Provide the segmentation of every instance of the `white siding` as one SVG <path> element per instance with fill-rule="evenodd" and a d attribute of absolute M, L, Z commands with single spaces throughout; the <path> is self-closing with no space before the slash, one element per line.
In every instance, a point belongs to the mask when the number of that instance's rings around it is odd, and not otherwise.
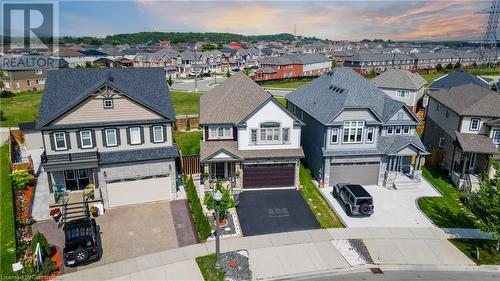
<path fill-rule="evenodd" d="M 403 102 L 407 105 L 411 107 L 415 106 L 417 103 L 422 97 L 424 93 L 424 89 L 423 87 L 416 91 L 414 90 L 409 90 L 409 96 L 407 97 L 398 97 L 397 94 L 397 90 L 404 90 L 402 89 L 395 89 L 381 88 L 382 91 L 393 99 Z"/>
<path fill-rule="evenodd" d="M 438 102 L 434 99 L 431 98 L 429 101 L 428 112 L 427 116 L 435 122 L 446 132 L 451 136 L 455 136 L 455 131 L 457 131 L 459 127 L 460 119 L 458 115 L 454 111 L 449 110 L 449 114 L 448 118 L 445 117 L 445 113 L 447 109 L 443 104 L 440 104 L 439 112 L 435 110 Z"/>
<path fill-rule="evenodd" d="M 489 134 L 489 130 L 487 126 L 484 123 L 491 120 L 491 118 L 481 117 L 463 117 L 462 120 L 460 132 L 463 133 L 482 134 L 487 135 Z M 470 127 L 471 119 L 476 119 L 474 118 L 479 118 L 480 120 L 479 130 L 475 131 L 474 130 L 470 130 Z"/>

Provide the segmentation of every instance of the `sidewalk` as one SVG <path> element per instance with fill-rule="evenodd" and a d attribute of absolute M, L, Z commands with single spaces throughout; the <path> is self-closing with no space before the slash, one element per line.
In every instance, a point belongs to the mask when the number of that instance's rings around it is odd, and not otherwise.
<path fill-rule="evenodd" d="M 349 268 L 348 264 L 330 241 L 334 239 L 363 239 L 376 264 L 402 265 L 463 266 L 474 265 L 467 257 L 446 240 L 447 236 L 442 230 L 435 228 L 340 228 L 290 232 L 267 235 L 234 238 L 221 241 L 221 252 L 243 249 L 248 249 L 250 258 L 250 268 L 254 279 L 272 278 L 285 275 Z M 174 249 L 79 271 L 61 276 L 58 280 L 123 280 L 152 279 L 201 280 L 201 275 L 194 259 L 214 252 L 215 246 L 213 241 Z"/>

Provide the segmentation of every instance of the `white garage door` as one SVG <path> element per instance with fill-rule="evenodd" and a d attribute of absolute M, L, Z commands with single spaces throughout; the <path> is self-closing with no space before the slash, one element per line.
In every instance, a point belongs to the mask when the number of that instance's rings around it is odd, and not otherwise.
<path fill-rule="evenodd" d="M 135 204 L 166 200 L 170 200 L 171 184 L 171 180 L 169 176 L 167 177 L 162 177 L 138 180 L 107 183 L 109 206 L 114 207 Z"/>
<path fill-rule="evenodd" d="M 330 184 L 333 185 L 337 183 L 369 184 L 377 184 L 378 180 L 379 170 L 379 162 L 364 162 L 360 163 L 353 163 L 331 164 L 330 173 Z"/>

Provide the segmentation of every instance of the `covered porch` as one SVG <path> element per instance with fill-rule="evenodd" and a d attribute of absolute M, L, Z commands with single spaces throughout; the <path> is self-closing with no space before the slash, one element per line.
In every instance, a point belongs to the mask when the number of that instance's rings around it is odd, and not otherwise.
<path fill-rule="evenodd" d="M 385 159 L 386 164 L 383 185 L 386 187 L 397 188 L 406 185 L 412 185 L 421 181 L 422 171 L 422 166 L 425 162 L 425 155 L 429 154 L 423 146 L 417 145 L 409 142 L 408 144 L 404 145 L 398 149 L 386 154 Z"/>

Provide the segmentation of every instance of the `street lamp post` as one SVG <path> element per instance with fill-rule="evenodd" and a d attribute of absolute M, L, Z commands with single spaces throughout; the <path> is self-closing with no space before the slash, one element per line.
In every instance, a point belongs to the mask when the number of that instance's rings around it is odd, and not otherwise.
<path fill-rule="evenodd" d="M 198 91 L 197 82 L 197 75 L 198 77 L 197 68 L 197 47 L 195 44 L 195 61 L 194 59 L 195 67 L 195 87 L 194 91 L 196 92 Z"/>
<path fill-rule="evenodd" d="M 215 215 L 216 219 L 215 223 L 216 233 L 216 257 L 215 268 L 219 268 L 221 267 L 220 260 L 220 237 L 219 230 L 220 228 L 218 224 L 219 222 L 219 208 L 220 202 L 222 198 L 222 194 L 219 189 L 214 193 L 214 198 L 216 202 Z"/>

